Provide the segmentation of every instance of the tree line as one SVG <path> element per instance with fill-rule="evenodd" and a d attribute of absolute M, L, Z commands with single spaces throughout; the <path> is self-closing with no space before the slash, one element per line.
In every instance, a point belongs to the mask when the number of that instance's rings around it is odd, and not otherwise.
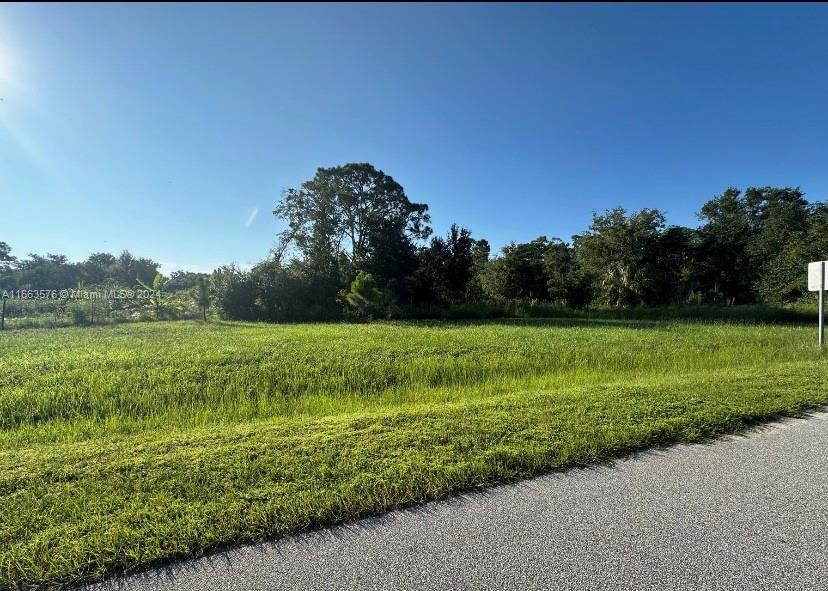
<path fill-rule="evenodd" d="M 573 308 L 596 307 L 623 308 L 702 304 L 720 305 L 800 302 L 806 295 L 805 264 L 828 255 L 828 205 L 809 202 L 798 187 L 767 187 L 729 188 L 701 205 L 698 228 L 668 225 L 663 212 L 650 208 L 629 212 L 620 207 L 594 214 L 589 227 L 567 241 L 543 235 L 525 243 L 510 243 L 494 254 L 485 239 L 475 237 L 470 229 L 453 224 L 445 236 L 433 236 L 427 204 L 412 202 L 395 179 L 365 162 L 318 169 L 313 178 L 284 192 L 273 212 L 286 226 L 268 257 L 248 271 L 229 264 L 208 275 L 178 272 L 160 280 L 167 293 L 187 292 L 202 305 L 207 299 L 222 316 L 233 319 L 280 321 L 322 320 L 346 317 L 391 317 L 424 310 L 449 309 L 472 305 L 498 306 L 509 302 L 542 303 Z M 77 284 L 150 284 L 160 276 L 157 263 L 124 252 L 118 257 L 100 252 L 77 264 L 52 254 L 17 260 L 5 243 L 0 242 L 0 288 L 59 288 Z"/>
<path fill-rule="evenodd" d="M 656 208 L 630 212 L 620 207 L 593 215 L 591 225 L 568 242 L 544 235 L 525 243 L 512 242 L 493 255 L 488 241 L 474 237 L 471 230 L 454 224 L 445 236 L 432 236 L 427 205 L 411 202 L 395 179 L 367 164 L 349 164 L 320 170 L 300 187 L 286 190 L 273 213 L 288 224 L 271 256 L 248 272 L 226 267 L 222 271 L 221 305 L 230 317 L 251 319 L 284 320 L 334 317 L 342 313 L 364 316 L 391 316 L 415 309 L 515 302 L 546 303 L 574 308 L 595 307 L 625 308 L 699 304 L 795 303 L 806 297 L 805 264 L 828 255 L 828 205 L 808 202 L 799 188 L 750 187 L 742 191 L 732 187 L 704 203 L 699 210 L 700 225 L 696 228 L 668 225 L 664 214 Z"/>

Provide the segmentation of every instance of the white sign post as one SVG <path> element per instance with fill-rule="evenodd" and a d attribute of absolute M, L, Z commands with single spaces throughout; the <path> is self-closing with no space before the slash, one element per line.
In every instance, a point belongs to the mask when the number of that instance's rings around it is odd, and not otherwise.
<path fill-rule="evenodd" d="M 824 299 L 825 283 L 826 261 L 819 261 L 817 262 L 812 262 L 808 264 L 808 290 L 818 292 L 818 340 L 820 348 L 824 346 Z"/>

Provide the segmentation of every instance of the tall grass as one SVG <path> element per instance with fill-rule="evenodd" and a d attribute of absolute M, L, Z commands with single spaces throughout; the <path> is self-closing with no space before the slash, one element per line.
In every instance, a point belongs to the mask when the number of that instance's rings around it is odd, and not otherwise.
<path fill-rule="evenodd" d="M 0 428 L 8 433 L 27 426 L 27 433 L 56 430 L 70 436 L 72 424 L 89 420 L 117 430 L 119 422 L 150 420 L 155 427 L 165 422 L 179 426 L 306 413 L 317 415 L 413 402 L 452 400 L 452 390 L 462 386 L 464 399 L 475 386 L 479 396 L 498 391 L 498 386 L 547 388 L 634 379 L 817 357 L 808 328 L 607 321 L 526 319 L 467 323 L 395 323 L 356 325 L 289 325 L 156 323 L 87 329 L 12 333 L 0 340 Z"/>
<path fill-rule="evenodd" d="M 795 413 L 828 402 L 824 386 L 828 363 L 816 348 L 813 326 L 609 318 L 532 319 L 528 318 L 462 322 L 393 322 L 373 324 L 267 325 L 240 323 L 161 322 L 59 330 L 12 331 L 0 335 L 0 587 L 57 587 L 179 556 L 196 555 L 213 547 L 294 532 L 545 470 L 586 463 L 648 445 L 697 440 L 786 413 Z"/>

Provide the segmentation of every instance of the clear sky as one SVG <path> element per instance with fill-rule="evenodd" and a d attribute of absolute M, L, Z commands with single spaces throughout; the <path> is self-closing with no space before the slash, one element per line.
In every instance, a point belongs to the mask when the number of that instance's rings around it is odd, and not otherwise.
<path fill-rule="evenodd" d="M 828 198 L 828 6 L 727 5 L 409 5 L 223 5 L 0 5 L 0 236 L 17 254 L 59 252 L 78 260 L 95 251 L 130 250 L 174 268 L 208 269 L 227 262 L 250 264 L 265 257 L 280 227 L 271 212 L 283 188 L 299 185 L 319 167 L 365 160 L 397 178 L 413 201 L 428 202 L 438 233 L 456 221 L 497 246 L 542 235 L 566 238 L 588 226 L 592 209 L 662 207 L 671 223 L 694 225 L 700 203 L 731 185 L 799 185 L 814 202 Z"/>

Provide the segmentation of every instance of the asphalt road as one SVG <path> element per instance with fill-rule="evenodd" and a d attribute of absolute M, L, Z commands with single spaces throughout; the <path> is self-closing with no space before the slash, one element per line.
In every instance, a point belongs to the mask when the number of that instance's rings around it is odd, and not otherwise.
<path fill-rule="evenodd" d="M 705 445 L 684 445 L 618 462 L 615 466 L 569 471 L 359 522 L 350 525 L 225 552 L 99 585 L 93 589 L 232 591 L 292 589 L 516 589 L 660 589 L 828 589 L 828 413 L 805 420 L 790 420 L 738 437 Z"/>

